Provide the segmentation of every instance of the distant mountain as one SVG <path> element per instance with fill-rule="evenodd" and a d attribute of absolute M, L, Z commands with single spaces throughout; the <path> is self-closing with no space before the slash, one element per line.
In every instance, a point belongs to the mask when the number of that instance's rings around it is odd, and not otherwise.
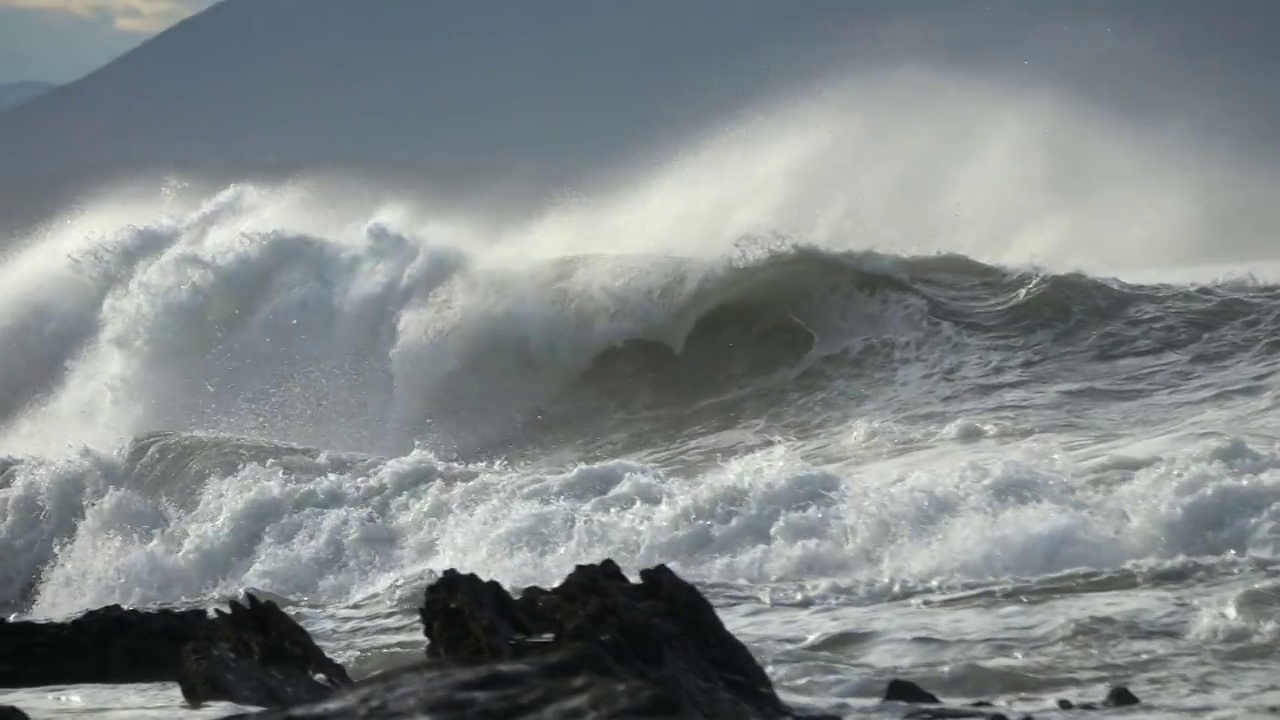
<path fill-rule="evenodd" d="M 562 0 L 533 3 L 487 0 L 464 3 L 423 0 L 225 0 L 148 41 L 105 67 L 0 119 L 0 174 L 46 174 L 86 168 L 231 165 L 372 164 L 510 168 L 528 164 L 564 168 L 624 151 L 638 142 L 661 141 L 816 65 L 816 48 L 832 41 L 832 30 L 848 26 L 855 10 L 841 0 L 814 0 L 800 13 L 788 2 L 761 2 L 747 13 L 733 3 L 675 0 L 626 3 Z"/>
<path fill-rule="evenodd" d="M 582 176 L 659 145 L 683 142 L 691 132 L 722 127 L 729 112 L 847 62 L 856 69 L 910 63 L 972 68 L 995 77 L 1037 72 L 1036 84 L 1106 94 L 1162 121 L 1173 116 L 1151 99 L 1165 77 L 1178 81 L 1173 96 L 1197 112 L 1218 111 L 1235 95 L 1255 98 L 1258 128 L 1272 128 L 1276 95 L 1270 36 L 1246 16 L 1272 13 L 1271 0 L 1239 0 L 1228 15 L 1203 2 L 1115 3 L 1110 0 L 956 3 L 952 0 L 805 0 L 647 0 L 643 2 L 469 0 L 225 0 L 158 35 L 98 71 L 0 115 L 0 194 L 71 176 L 180 168 L 229 173 L 303 167 L 429 168 L 453 177 L 530 177 L 534 183 Z M 1136 29 L 1174 40 L 1181 67 L 1135 40 Z M 1193 101 L 1192 72 L 1215 73 L 1213 103 Z M 1118 63 L 1121 50 L 1139 59 L 1126 67 Z M 1063 21 L 1072 15 L 1091 16 L 1091 23 Z"/>
<path fill-rule="evenodd" d="M 0 84 L 0 112 L 15 108 L 51 91 L 58 86 L 56 84 L 37 81 L 20 81 Z"/>

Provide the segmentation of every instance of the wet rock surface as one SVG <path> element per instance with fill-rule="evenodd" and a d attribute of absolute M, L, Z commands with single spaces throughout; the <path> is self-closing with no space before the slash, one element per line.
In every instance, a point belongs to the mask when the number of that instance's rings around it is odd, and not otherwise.
<path fill-rule="evenodd" d="M 942 700 L 913 682 L 900 679 L 892 679 L 887 686 L 882 702 L 938 706 L 909 710 L 903 717 L 907 720 L 937 720 L 967 718 L 978 718 L 986 720 L 1035 720 L 1033 715 L 1000 708 L 991 701 L 978 701 L 963 707 L 944 706 Z M 1129 707 L 1140 703 L 1139 698 L 1126 687 L 1118 686 L 1109 689 L 1104 701 L 1077 703 L 1064 699 L 1057 700 L 1057 708 L 1061 711 L 1085 711 Z"/>
<path fill-rule="evenodd" d="M 479 664 L 431 661 L 389 672 L 362 682 L 328 701 L 286 710 L 239 715 L 226 720 L 384 720 L 427 717 L 438 720 L 518 718 L 618 720 L 629 719 L 675 720 L 689 718 L 677 700 L 653 684 L 619 677 L 608 672 L 607 657 L 586 647 L 546 653 L 526 660 L 510 660 Z"/>
<path fill-rule="evenodd" d="M 229 613 L 219 610 L 212 616 L 203 610 L 134 610 L 115 605 L 95 610 L 67 622 L 0 622 L 0 688 L 42 687 L 51 685 L 124 684 L 176 681 L 191 704 L 220 700 L 267 707 L 277 707 L 322 699 L 339 686 L 351 683 L 344 670 L 317 647 L 303 628 L 272 603 L 248 596 L 245 604 L 231 602 Z M 325 678 L 324 683 L 314 679 L 317 674 Z"/>
<path fill-rule="evenodd" d="M 610 674 L 654 684 L 674 699 L 693 717 L 783 717 L 790 714 L 775 693 L 771 681 L 746 647 L 726 629 L 711 605 L 695 588 L 661 565 L 640 572 L 640 583 L 632 583 L 611 560 L 595 565 L 580 565 L 558 586 L 550 590 L 531 586 L 514 599 L 496 583 L 451 571 L 427 589 L 421 615 L 428 642 L 427 655 L 466 662 L 529 658 L 567 647 L 584 646 L 596 650 L 609 668 Z"/>
<path fill-rule="evenodd" d="M 428 643 L 425 664 L 373 678 L 328 701 L 316 705 L 250 716 L 256 718 L 482 718 L 801 718 L 780 701 L 769 678 L 746 647 L 725 628 L 711 605 L 696 589 L 662 565 L 642 571 L 638 583 L 627 578 L 616 564 L 607 560 L 599 564 L 578 566 L 561 584 L 549 590 L 532 586 L 514 597 L 496 582 L 449 570 L 426 590 L 420 614 Z"/>
<path fill-rule="evenodd" d="M 133 610 L 114 605 L 92 611 L 65 623 L 0 621 L 0 688 L 15 688 L 83 684 L 126 684 L 176 680 L 183 646 L 200 638 L 209 629 L 210 619 L 204 610 Z"/>
<path fill-rule="evenodd" d="M 265 707 L 286 707 L 321 700 L 331 695 L 335 689 L 352 684 L 346 670 L 323 652 L 304 629 L 272 602 L 263 602 L 248 594 L 246 604 L 230 603 L 230 613 L 217 609 L 209 631 L 198 641 L 184 646 L 177 679 L 185 699 L 192 705 L 221 701 Z"/>

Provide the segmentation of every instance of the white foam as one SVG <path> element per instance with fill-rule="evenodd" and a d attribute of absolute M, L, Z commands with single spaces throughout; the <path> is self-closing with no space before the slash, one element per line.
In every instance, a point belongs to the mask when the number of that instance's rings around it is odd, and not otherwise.
<path fill-rule="evenodd" d="M 1188 630 L 1189 637 L 1202 643 L 1234 645 L 1244 643 L 1256 645 L 1261 654 L 1269 654 L 1277 638 L 1280 638 L 1280 591 L 1275 584 L 1263 581 L 1225 598 L 1219 597 L 1203 603 Z"/>
<path fill-rule="evenodd" d="M 81 524 L 87 513 L 119 480 L 119 469 L 114 463 L 91 453 L 79 453 L 61 460 L 26 463 L 10 469 L 7 474 L 8 486 L 0 489 L 0 543 L 5 559 L 0 565 L 0 603 L 17 603 L 36 587 L 42 570 L 50 563 L 59 544 L 82 533 Z"/>
<path fill-rule="evenodd" d="M 550 473 L 445 463 L 422 451 L 389 462 L 366 475 L 332 474 L 310 479 L 255 465 L 204 485 L 186 512 L 122 489 L 64 479 L 63 496 L 44 500 L 51 520 L 35 520 L 37 507 L 13 504 L 2 528 L 9 546 L 27 548 L 18 567 L 30 572 L 50 557 L 55 540 L 63 542 L 43 579 L 35 612 L 55 616 L 110 602 L 143 603 L 230 594 L 255 586 L 297 600 L 346 603 L 452 566 L 517 583 L 552 582 L 577 563 L 612 557 L 630 568 L 664 562 L 697 579 L 759 584 L 794 583 L 819 589 L 834 583 L 866 593 L 884 586 L 1030 577 L 1076 569 L 1114 569 L 1133 562 L 1173 562 L 1187 556 L 1277 556 L 1274 519 L 1280 515 L 1280 464 L 1238 442 L 1202 446 L 1134 471 L 1128 483 L 1097 488 L 1081 479 L 1081 467 L 1046 448 L 1029 444 L 984 457 L 937 456 L 911 466 L 811 467 L 784 445 L 757 452 L 695 474 L 668 473 L 638 462 L 614 461 Z"/>

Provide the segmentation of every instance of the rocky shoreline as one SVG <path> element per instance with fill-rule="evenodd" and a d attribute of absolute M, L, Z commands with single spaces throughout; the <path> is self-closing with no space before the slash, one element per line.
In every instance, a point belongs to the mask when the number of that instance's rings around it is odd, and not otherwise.
<path fill-rule="evenodd" d="M 615 718 L 836 720 L 835 716 L 804 714 L 784 704 L 747 647 L 726 629 L 710 603 L 692 586 L 663 565 L 640 571 L 639 583 L 631 581 L 612 560 L 579 566 L 554 588 L 529 587 L 514 596 L 496 582 L 449 569 L 425 590 L 420 616 L 427 644 L 423 661 L 353 683 L 342 666 L 327 656 L 298 623 L 273 603 L 251 596 L 211 615 L 202 610 L 133 610 L 111 605 L 64 623 L 0 621 L 0 689 L 69 684 L 116 684 L 176 682 L 192 707 L 220 700 L 264 710 L 232 716 L 239 720 L 329 720 L 433 718 L 539 719 Z M 991 702 L 952 707 L 908 680 L 889 680 L 883 702 L 902 706 L 906 718 L 1013 718 Z M 1140 702 L 1127 688 L 1116 687 L 1099 703 L 1058 702 L 1058 711 L 1084 711 L 1131 706 Z M 26 718 L 19 709 L 0 706 L 0 720 Z"/>

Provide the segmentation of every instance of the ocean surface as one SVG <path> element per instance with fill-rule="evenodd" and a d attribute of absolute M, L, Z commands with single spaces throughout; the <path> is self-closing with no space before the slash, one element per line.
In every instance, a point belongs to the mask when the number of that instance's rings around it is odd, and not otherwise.
<path fill-rule="evenodd" d="M 103 604 L 212 606 L 250 589 L 273 596 L 358 677 L 417 658 L 424 644 L 415 610 L 435 573 L 453 566 L 514 585 L 555 583 L 576 564 L 614 558 L 629 572 L 661 562 L 700 585 L 733 631 L 750 645 L 789 703 L 859 718 L 899 717 L 903 709 L 876 703 L 888 678 L 906 677 L 951 700 L 993 699 L 1039 713 L 1061 698 L 1100 699 L 1110 683 L 1128 684 L 1146 703 L 1125 717 L 1243 718 L 1280 703 L 1274 656 L 1280 640 L 1280 289 L 1261 268 L 1091 274 L 942 252 L 871 251 L 855 236 L 843 244 L 774 232 L 741 233 L 726 243 L 642 252 L 600 234 L 574 251 L 516 236 L 486 245 L 446 217 L 386 210 L 355 217 L 296 190 L 238 185 L 185 204 L 127 211 L 103 202 L 21 238 L 0 259 L 0 457 L 0 610 L 17 617 L 66 618 Z M 176 685 L 48 688 L 0 693 L 36 717 L 218 717 L 234 707 L 184 708 Z"/>

